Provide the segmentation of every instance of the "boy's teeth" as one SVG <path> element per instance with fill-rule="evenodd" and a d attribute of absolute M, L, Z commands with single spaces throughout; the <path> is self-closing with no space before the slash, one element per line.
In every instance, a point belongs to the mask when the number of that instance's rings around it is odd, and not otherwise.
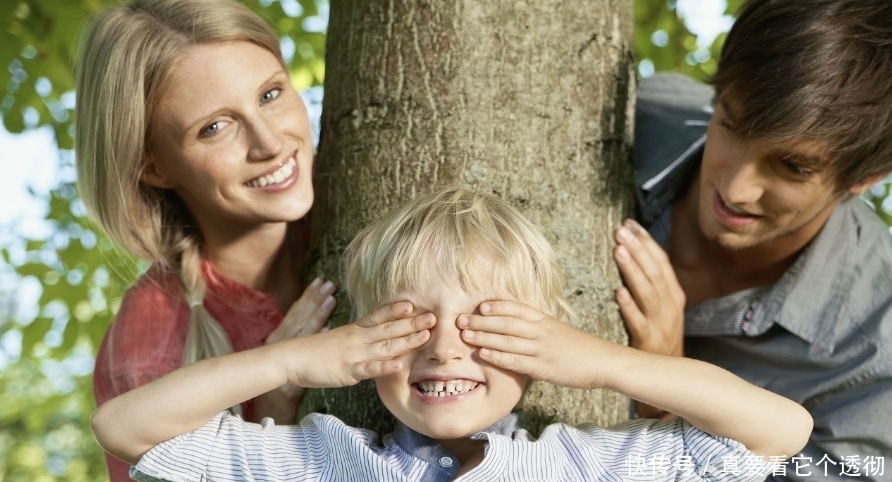
<path fill-rule="evenodd" d="M 246 183 L 250 187 L 265 187 L 270 185 L 279 183 L 290 177 L 294 170 L 296 162 L 292 156 L 282 167 L 281 167 L 273 173 L 256 178 Z"/>
<path fill-rule="evenodd" d="M 416 383 L 419 389 L 425 396 L 439 397 L 451 396 L 457 394 L 469 392 L 477 387 L 478 383 L 467 380 L 462 380 L 438 381 L 427 380 Z"/>

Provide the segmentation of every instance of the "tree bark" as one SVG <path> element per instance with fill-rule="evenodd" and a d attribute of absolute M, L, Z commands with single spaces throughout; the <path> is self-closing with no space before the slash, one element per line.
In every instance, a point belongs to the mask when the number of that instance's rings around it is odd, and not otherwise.
<path fill-rule="evenodd" d="M 342 252 L 355 233 L 368 222 L 437 185 L 456 184 L 495 194 L 513 204 L 541 228 L 555 247 L 563 270 L 566 294 L 578 316 L 576 326 L 620 344 L 627 340 L 612 296 L 621 281 L 612 261 L 613 229 L 633 208 L 631 155 L 634 88 L 631 0 L 568 2 L 562 0 L 440 1 L 400 0 L 335 0 L 331 2 L 321 136 L 316 175 L 316 189 L 310 271 L 340 281 Z M 527 426 L 535 433 L 551 422 L 611 424 L 628 418 L 627 400 L 611 392 L 571 390 L 534 382 L 521 405 Z M 338 414 L 346 423 L 386 433 L 392 429 L 392 420 L 379 402 L 371 382 L 345 389 L 311 390 L 303 409 Z M 334 325 L 349 321 L 349 301 L 341 296 Z"/>

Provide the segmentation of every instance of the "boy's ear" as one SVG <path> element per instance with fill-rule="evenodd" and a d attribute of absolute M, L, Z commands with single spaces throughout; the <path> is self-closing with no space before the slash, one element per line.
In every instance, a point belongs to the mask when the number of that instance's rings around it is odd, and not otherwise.
<path fill-rule="evenodd" d="M 158 166 L 151 153 L 145 153 L 145 166 L 140 176 L 140 180 L 146 184 L 157 188 L 168 189 L 175 187 L 175 183 L 174 183 L 166 177 L 158 170 Z"/>

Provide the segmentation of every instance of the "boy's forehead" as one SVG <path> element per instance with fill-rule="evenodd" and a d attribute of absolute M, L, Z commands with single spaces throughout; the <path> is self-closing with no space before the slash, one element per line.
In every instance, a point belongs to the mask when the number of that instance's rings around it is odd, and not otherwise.
<path fill-rule="evenodd" d="M 432 279 L 419 286 L 401 291 L 394 296 L 389 302 L 407 301 L 412 303 L 418 313 L 434 310 L 441 310 L 456 309 L 469 312 L 476 310 L 479 304 L 485 301 L 512 299 L 516 298 L 503 290 L 486 289 L 474 286 L 463 288 L 458 280 L 440 282 L 440 280 Z"/>
<path fill-rule="evenodd" d="M 497 264 L 493 257 L 482 254 L 476 253 L 471 256 L 463 257 L 459 260 L 431 255 L 423 266 L 419 266 L 412 270 L 405 270 L 403 278 L 397 283 L 396 290 L 399 294 L 422 298 L 432 296 L 443 290 L 460 291 L 469 296 L 508 294 L 509 290 L 502 279 L 506 277 L 497 268 Z"/>

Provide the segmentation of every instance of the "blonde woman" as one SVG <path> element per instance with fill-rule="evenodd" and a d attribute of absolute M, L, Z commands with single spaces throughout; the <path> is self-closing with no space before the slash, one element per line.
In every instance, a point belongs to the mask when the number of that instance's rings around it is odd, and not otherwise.
<path fill-rule="evenodd" d="M 259 17 L 241 5 L 227 0 L 135 0 L 101 13 L 87 29 L 81 48 L 77 88 L 77 162 L 79 191 L 91 214 L 118 245 L 153 264 L 128 292 L 97 354 L 94 389 L 98 405 L 190 362 L 320 331 L 334 307 L 333 283 L 316 280 L 304 287 L 296 274 L 306 252 L 306 216 L 315 198 L 311 181 L 313 145 L 305 106 L 292 86 L 275 34 Z M 250 422 L 269 416 L 281 423 L 293 423 L 302 390 L 284 386 L 232 408 Z M 129 480 L 127 464 L 109 457 L 111 482 Z"/>

